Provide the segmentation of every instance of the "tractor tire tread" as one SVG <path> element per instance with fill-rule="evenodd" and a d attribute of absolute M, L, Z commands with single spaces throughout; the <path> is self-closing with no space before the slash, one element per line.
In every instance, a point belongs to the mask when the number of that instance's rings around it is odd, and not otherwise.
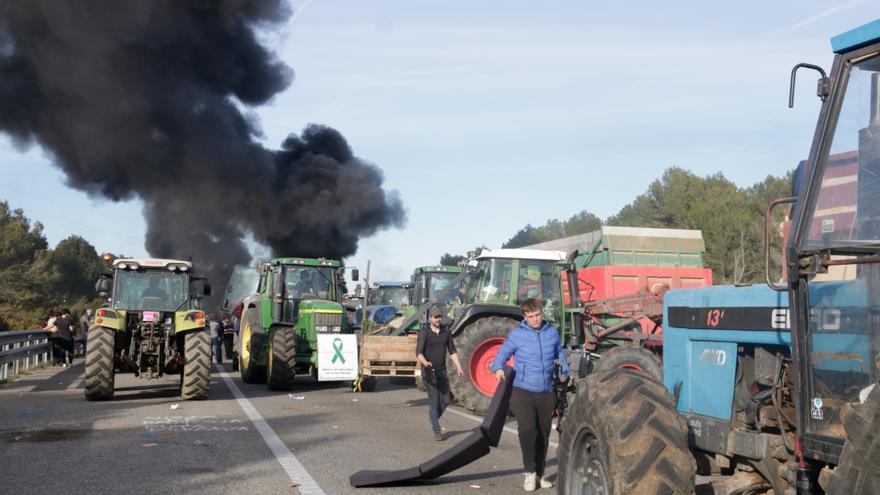
<path fill-rule="evenodd" d="M 210 382 L 211 350 L 211 338 L 207 331 L 201 330 L 195 330 L 187 333 L 184 337 L 184 364 L 181 388 L 181 397 L 185 400 L 199 400 L 208 398 Z"/>
<path fill-rule="evenodd" d="M 880 457 L 880 436 L 877 431 L 880 426 L 880 386 L 875 386 L 864 403 L 855 407 L 844 420 L 846 439 L 837 467 L 829 474 L 827 482 L 823 487 L 828 495 L 864 495 L 880 493 L 880 465 L 877 461 Z"/>
<path fill-rule="evenodd" d="M 296 373 L 296 355 L 297 345 L 295 329 L 291 327 L 272 328 L 269 335 L 270 345 L 271 363 L 268 370 L 267 385 L 270 390 L 290 390 L 294 385 Z"/>
<path fill-rule="evenodd" d="M 84 395 L 87 400 L 108 400 L 113 397 L 115 385 L 115 365 L 114 361 L 115 345 L 115 336 L 114 331 L 101 327 L 93 326 L 89 331 L 89 344 L 87 349 L 84 379 Z"/>
<path fill-rule="evenodd" d="M 662 364 L 659 358 L 651 351 L 641 346 L 624 344 L 612 348 L 600 353 L 600 358 L 597 362 L 594 372 L 599 372 L 610 371 L 618 369 L 630 369 L 632 368 L 621 368 L 628 365 L 638 367 L 645 373 L 661 382 L 663 378 Z"/>
<path fill-rule="evenodd" d="M 696 466 L 687 444 L 687 426 L 676 410 L 671 397 L 662 384 L 643 373 L 628 369 L 616 369 L 590 374 L 578 383 L 577 393 L 568 413 L 563 419 L 563 429 L 559 449 L 559 493 L 574 493 L 578 477 L 575 471 L 576 444 L 582 432 L 588 431 L 596 437 L 603 455 L 602 463 L 610 495 L 649 494 L 690 495 L 694 490 Z"/>
<path fill-rule="evenodd" d="M 484 415 L 489 405 L 491 398 L 478 390 L 472 382 L 470 361 L 473 352 L 480 343 L 492 338 L 498 338 L 505 339 L 510 330 L 518 324 L 517 320 L 508 317 L 496 316 L 488 316 L 476 320 L 467 325 L 455 339 L 455 345 L 465 376 L 460 378 L 454 373 L 449 373 L 450 388 L 456 402 L 467 410 L 479 415 Z M 450 361 L 447 369 L 455 369 Z"/>

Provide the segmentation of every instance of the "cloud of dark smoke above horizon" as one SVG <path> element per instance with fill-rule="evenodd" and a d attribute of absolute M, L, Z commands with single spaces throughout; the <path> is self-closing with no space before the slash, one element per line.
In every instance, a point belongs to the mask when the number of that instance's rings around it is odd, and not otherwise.
<path fill-rule="evenodd" d="M 288 4 L 279 0 L 151 1 L 0 1 L 0 129 L 22 148 L 36 143 L 51 154 L 55 164 L 65 172 L 70 187 L 116 201 L 141 198 L 147 223 L 146 249 L 153 257 L 192 257 L 215 275 L 225 276 L 231 264 L 249 262 L 251 257 L 244 240 L 248 233 L 278 255 L 344 257 L 355 253 L 360 238 L 405 223 L 405 211 L 397 194 L 383 190 L 383 175 L 377 167 L 356 157 L 339 131 L 315 124 L 287 138 L 276 151 L 259 144 L 260 125 L 241 110 L 265 104 L 291 84 L 294 72 L 258 41 L 257 31 L 283 26 L 291 14 Z"/>

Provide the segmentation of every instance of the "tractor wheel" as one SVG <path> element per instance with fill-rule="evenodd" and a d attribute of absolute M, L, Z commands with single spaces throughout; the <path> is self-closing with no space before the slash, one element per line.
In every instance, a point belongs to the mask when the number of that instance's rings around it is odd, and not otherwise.
<path fill-rule="evenodd" d="M 270 329 L 270 336 L 268 358 L 269 358 L 267 371 L 268 379 L 267 383 L 270 390 L 289 390 L 293 387 L 295 378 L 296 352 L 297 346 L 295 329 L 291 327 L 278 327 Z"/>
<path fill-rule="evenodd" d="M 92 326 L 89 331 L 89 340 L 85 360 L 84 395 L 87 400 L 107 400 L 113 398 L 115 385 L 115 366 L 114 362 L 115 344 L 115 332 L 99 326 Z"/>
<path fill-rule="evenodd" d="M 376 387 L 376 378 L 372 376 L 361 376 L 353 382 L 353 392 L 373 392 Z"/>
<path fill-rule="evenodd" d="M 846 438 L 838 465 L 829 475 L 827 481 L 821 485 L 829 495 L 847 494 L 863 495 L 880 493 L 880 465 L 877 461 L 880 457 L 880 386 L 875 385 L 864 403 L 856 406 L 844 417 L 843 422 L 846 432 Z"/>
<path fill-rule="evenodd" d="M 254 338 L 256 332 L 262 334 L 263 330 L 255 311 L 249 311 L 241 323 L 240 334 L 239 369 L 242 380 L 246 383 L 265 383 L 266 379 L 266 371 L 265 366 L 259 366 L 254 357 L 254 351 L 257 347 L 257 343 Z"/>
<path fill-rule="evenodd" d="M 184 363 L 181 387 L 181 396 L 183 400 L 206 399 L 209 391 L 211 358 L 212 352 L 210 334 L 204 330 L 195 330 L 184 334 Z"/>
<path fill-rule="evenodd" d="M 492 316 L 479 319 L 469 324 L 456 338 L 455 344 L 464 372 L 464 377 L 460 379 L 456 373 L 449 373 L 450 387 L 456 401 L 465 408 L 481 415 L 485 413 L 498 383 L 496 377 L 490 370 L 491 364 L 500 349 L 510 330 L 518 324 L 516 320 L 504 317 Z M 447 369 L 455 369 L 450 359 Z"/>
<path fill-rule="evenodd" d="M 671 397 L 664 387 L 646 374 L 624 369 L 591 374 L 578 383 L 578 392 L 568 413 L 563 419 L 563 427 L 559 450 L 559 493 L 616 495 L 635 494 L 674 494 L 689 495 L 694 492 L 696 465 L 688 449 L 686 424 L 676 411 Z"/>
<path fill-rule="evenodd" d="M 610 371 L 620 369 L 630 369 L 647 374 L 656 380 L 662 382 L 662 365 L 659 359 L 650 351 L 642 347 L 631 345 L 620 345 L 601 353 L 601 357 L 596 365 L 595 372 Z"/>

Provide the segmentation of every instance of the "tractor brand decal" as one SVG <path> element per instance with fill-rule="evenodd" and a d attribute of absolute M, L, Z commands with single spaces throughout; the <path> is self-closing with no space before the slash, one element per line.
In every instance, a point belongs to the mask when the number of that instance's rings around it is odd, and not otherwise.
<path fill-rule="evenodd" d="M 814 398 L 811 402 L 811 407 L 810 414 L 812 419 L 819 420 L 824 420 L 824 415 L 822 407 L 823 407 L 823 400 L 820 398 Z"/>
<path fill-rule="evenodd" d="M 791 314 L 789 308 L 757 307 L 696 308 L 690 307 L 668 307 L 668 317 L 670 326 L 678 328 L 731 330 L 788 331 L 791 327 Z M 867 313 L 864 308 L 852 307 L 812 307 L 810 311 L 810 328 L 833 333 L 847 327 L 851 332 L 867 327 Z"/>
<path fill-rule="evenodd" d="M 704 349 L 699 358 L 703 362 L 707 364 L 715 365 L 720 366 L 724 366 L 727 361 L 727 355 L 726 351 L 718 349 Z"/>
<path fill-rule="evenodd" d="M 690 307 L 668 307 L 668 314 L 669 326 L 680 328 L 731 330 L 777 331 L 781 311 L 787 312 L 787 308 L 759 307 L 719 307 L 715 308 L 709 307 L 698 308 Z"/>

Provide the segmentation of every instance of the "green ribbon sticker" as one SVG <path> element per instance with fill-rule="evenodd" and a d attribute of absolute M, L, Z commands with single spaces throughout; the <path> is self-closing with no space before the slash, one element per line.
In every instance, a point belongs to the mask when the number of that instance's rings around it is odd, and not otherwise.
<path fill-rule="evenodd" d="M 343 342 L 341 338 L 338 337 L 334 339 L 333 344 L 334 355 L 331 362 L 335 364 L 338 358 L 341 362 L 341 364 L 345 364 L 345 359 L 341 351 L 343 347 Z"/>

